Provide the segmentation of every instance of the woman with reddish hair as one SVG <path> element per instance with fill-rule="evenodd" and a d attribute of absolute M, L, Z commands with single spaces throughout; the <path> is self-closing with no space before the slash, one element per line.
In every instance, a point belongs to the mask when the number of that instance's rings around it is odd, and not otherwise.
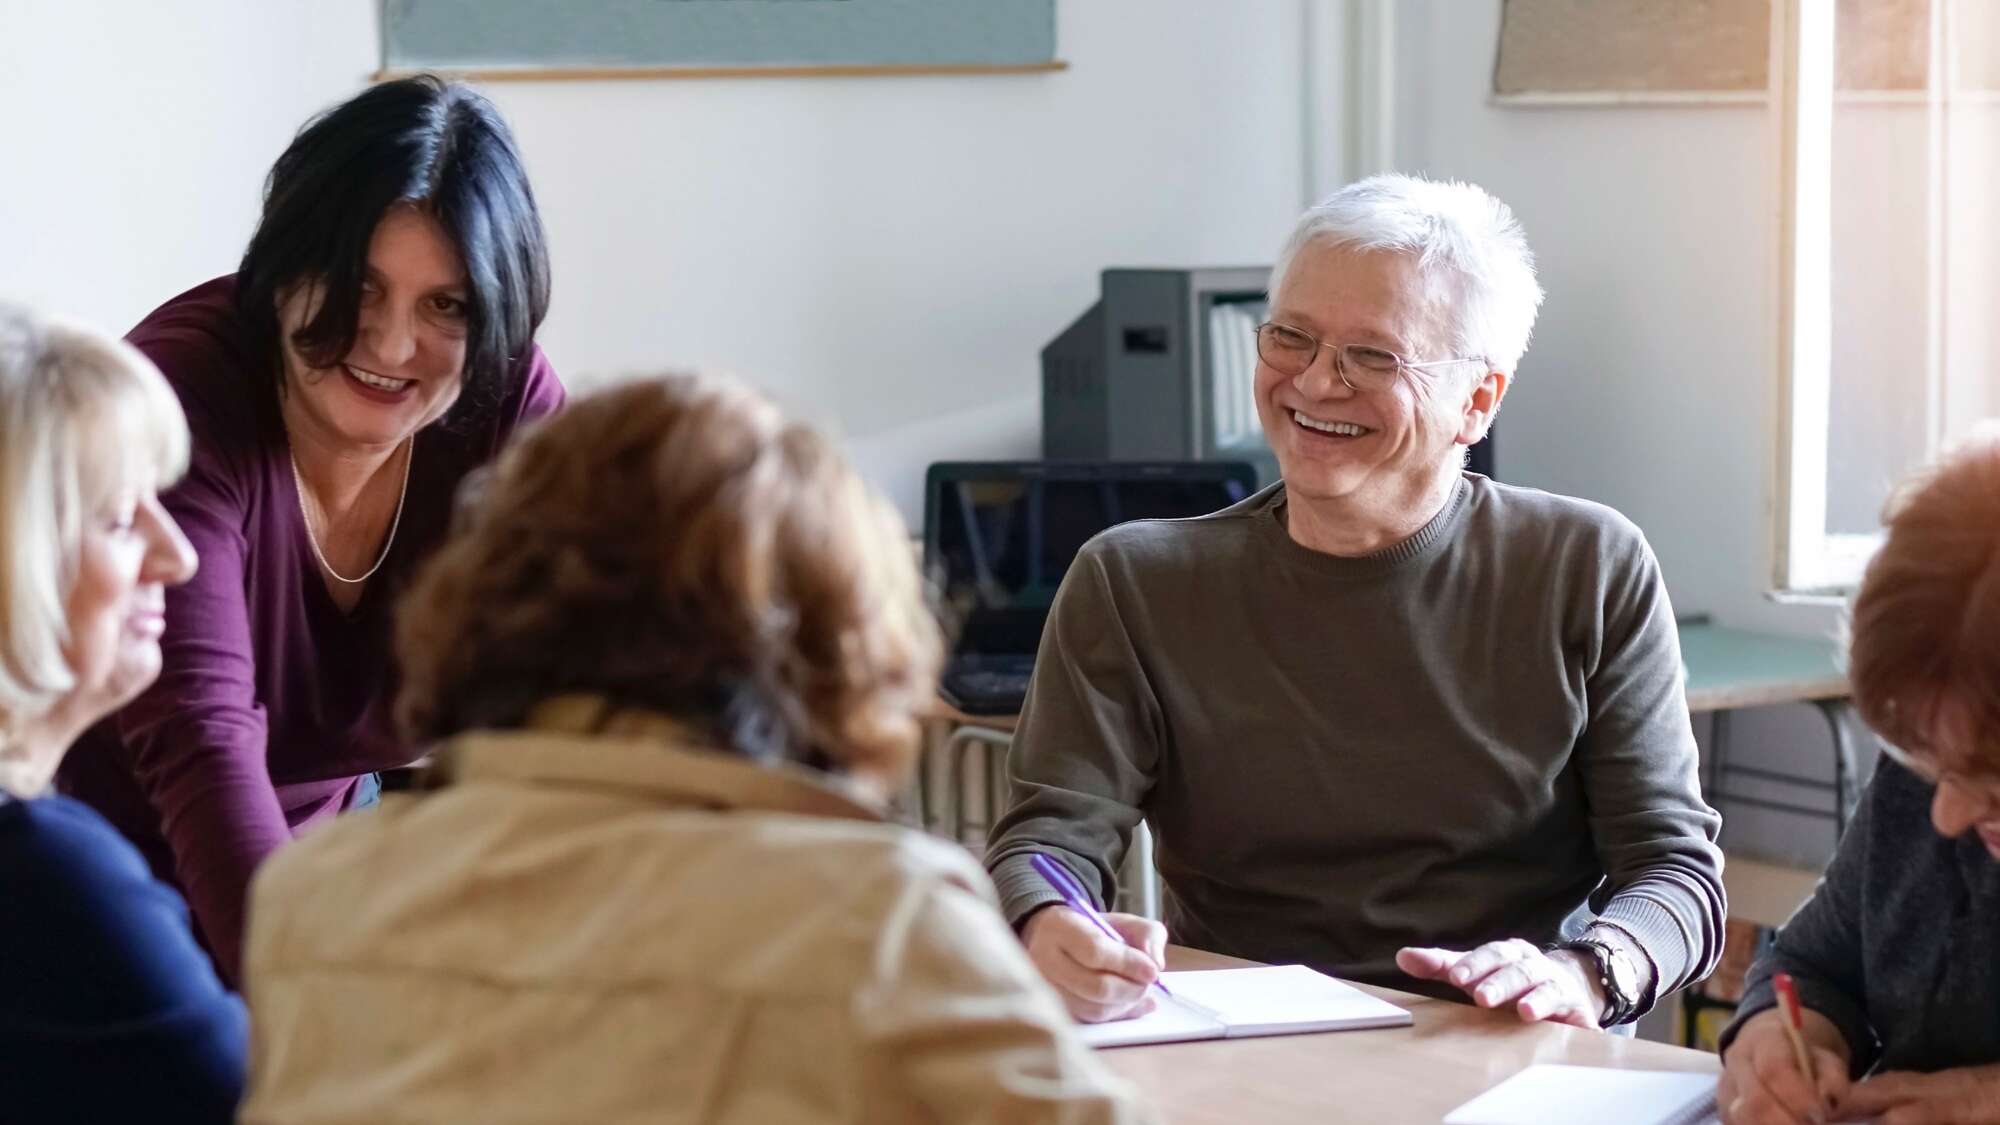
<path fill-rule="evenodd" d="M 371 816 L 343 818 L 280 852 L 257 877 L 245 966 L 256 1017 L 246 1125 L 383 1121 L 816 1123 L 989 1122 L 1107 1125 L 1157 1120 L 1138 1094 L 1090 1052 L 1000 916 L 994 887 L 965 850 L 885 821 L 888 801 L 908 780 L 943 652 L 900 521 L 825 439 L 733 380 L 681 376 L 639 380 L 587 397 L 515 442 L 467 495 L 454 530 L 399 609 L 400 724 L 413 744 L 437 744 L 437 768 L 422 795 L 393 795 Z"/>
<path fill-rule="evenodd" d="M 1871 564 L 1852 608 L 1849 670 L 1857 707 L 1886 750 L 1855 820 L 1818 888 L 1753 967 L 1737 1018 L 1721 1037 L 1725 1068 L 1717 1098 L 1727 1123 L 1878 1119 L 1891 1125 L 2000 1121 L 2000 781 L 2000 434 L 1973 443 L 1937 465 L 1891 505 L 1886 543 Z M 1796 981 L 1817 1088 L 1799 1072 L 1777 1007 L 1772 979 L 1782 971 Z"/>

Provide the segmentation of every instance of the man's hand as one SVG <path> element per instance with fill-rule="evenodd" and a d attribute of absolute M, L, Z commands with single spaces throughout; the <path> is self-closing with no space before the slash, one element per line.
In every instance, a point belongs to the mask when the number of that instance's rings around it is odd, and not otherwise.
<path fill-rule="evenodd" d="M 1577 956 L 1563 949 L 1546 955 L 1536 946 L 1519 938 L 1488 943 L 1468 952 L 1431 948 L 1408 947 L 1397 952 L 1397 965 L 1402 971 L 1418 979 L 1446 981 L 1466 991 L 1480 1007 L 1495 1008 L 1511 1005 L 1524 1022 L 1548 1020 L 1596 1030 L 1606 1002 L 1595 975 Z"/>
<path fill-rule="evenodd" d="M 1725 1125 L 1800 1125 L 1828 1120 L 1828 1108 L 1846 1115 L 1843 1103 L 1849 1092 L 1849 1061 L 1841 1035 L 1825 1017 L 1809 1009 L 1804 1010 L 1805 1036 L 1817 1080 L 1817 1089 L 1801 1074 L 1784 1029 L 1782 1012 L 1775 1007 L 1745 1021 L 1728 1048 L 1717 1092 L 1717 1108 Z"/>
<path fill-rule="evenodd" d="M 1060 904 L 1043 907 L 1032 914 L 1021 932 L 1030 960 L 1058 992 L 1073 1017 L 1082 1022 L 1101 1022 L 1143 1015 L 1156 1005 L 1149 991 L 1164 961 L 1168 933 L 1161 924 L 1135 915 L 1110 912 L 1101 916 L 1125 941 L 1117 943 L 1073 909 Z"/>
<path fill-rule="evenodd" d="M 2000 1064 L 1949 1069 L 1927 1074 L 1911 1072 L 1884 1072 L 1854 1085 L 1836 1107 L 1840 1119 L 1878 1118 L 1882 1125 L 1984 1125 L 2000 1121 Z"/>

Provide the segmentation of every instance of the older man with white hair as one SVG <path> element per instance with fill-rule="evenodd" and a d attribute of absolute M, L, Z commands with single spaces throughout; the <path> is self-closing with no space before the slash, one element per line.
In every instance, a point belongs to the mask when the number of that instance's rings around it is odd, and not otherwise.
<path fill-rule="evenodd" d="M 1259 328 L 1256 405 L 1283 481 L 1207 518 L 1129 523 L 1097 537 L 1080 555 L 1057 596 L 1009 764 L 1013 806 L 994 829 L 988 863 L 1033 959 L 1080 1019 L 1102 1021 L 1142 1011 L 1167 940 L 1261 961 L 1304 963 L 1337 975 L 1510 1007 L 1524 1019 L 1606 1027 L 1633 1021 L 1661 996 L 1709 972 L 1719 952 L 1723 906 L 1717 815 L 1701 799 L 1673 615 L 1656 560 L 1636 526 L 1605 506 L 1495 482 L 1464 470 L 1464 449 L 1484 436 L 1527 344 L 1541 297 L 1526 239 L 1506 206 L 1473 185 L 1383 175 L 1348 186 L 1303 214 L 1272 275 L 1270 321 Z M 1038 851 L 1064 864 L 1103 904 L 1138 821 L 1154 830 L 1168 925 L 1113 913 L 1116 943 L 1067 906 L 1028 863 Z"/>

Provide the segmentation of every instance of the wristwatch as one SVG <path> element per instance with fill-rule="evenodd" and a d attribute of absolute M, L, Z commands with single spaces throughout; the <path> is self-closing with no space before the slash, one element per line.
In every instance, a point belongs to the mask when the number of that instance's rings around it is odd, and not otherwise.
<path fill-rule="evenodd" d="M 1599 1027 L 1608 1028 L 1630 1021 L 1635 1016 L 1641 993 L 1640 973 L 1630 956 L 1621 948 L 1606 941 L 1589 937 L 1581 937 L 1547 946 L 1548 951 L 1560 949 L 1573 951 L 1582 955 L 1588 965 L 1593 966 L 1606 1000 L 1606 1006 L 1599 1018 Z"/>

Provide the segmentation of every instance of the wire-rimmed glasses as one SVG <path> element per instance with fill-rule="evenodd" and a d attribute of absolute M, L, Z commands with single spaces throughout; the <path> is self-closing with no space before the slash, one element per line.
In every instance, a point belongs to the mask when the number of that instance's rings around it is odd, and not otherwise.
<path fill-rule="evenodd" d="M 1430 361 L 1412 362 L 1387 349 L 1358 344 L 1327 344 L 1302 329 L 1273 322 L 1265 322 L 1256 328 L 1258 356 L 1272 369 L 1289 377 L 1296 377 L 1308 370 L 1322 348 L 1334 351 L 1334 370 L 1347 386 L 1357 391 L 1381 390 L 1393 384 L 1405 369 L 1420 370 L 1469 362 L 1486 362 L 1482 356 L 1464 356 Z"/>

